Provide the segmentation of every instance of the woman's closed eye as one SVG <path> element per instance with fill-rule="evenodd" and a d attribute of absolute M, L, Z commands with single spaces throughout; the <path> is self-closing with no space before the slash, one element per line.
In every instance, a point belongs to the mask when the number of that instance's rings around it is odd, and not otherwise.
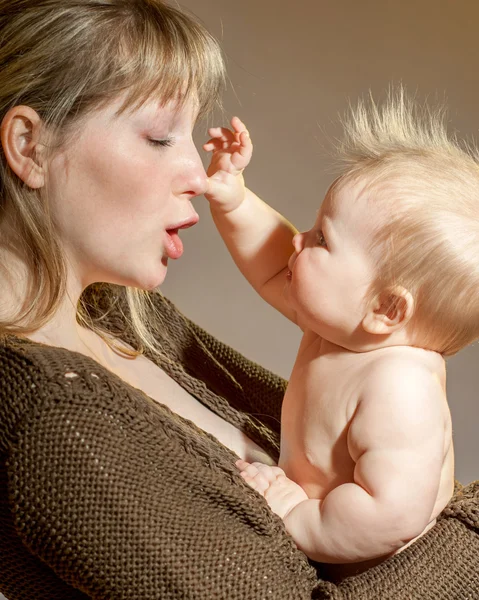
<path fill-rule="evenodd" d="M 169 147 L 173 145 L 174 143 L 174 138 L 156 139 L 155 139 L 148 137 L 147 140 L 150 145 L 154 147 Z"/>

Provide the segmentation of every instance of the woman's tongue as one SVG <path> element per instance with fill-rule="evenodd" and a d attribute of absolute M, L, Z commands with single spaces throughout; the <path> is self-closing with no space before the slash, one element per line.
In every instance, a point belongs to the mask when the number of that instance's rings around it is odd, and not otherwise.
<path fill-rule="evenodd" d="M 167 230 L 166 232 L 167 236 L 166 251 L 169 258 L 174 259 L 178 259 L 182 255 L 183 251 L 183 244 L 178 234 L 178 229 L 174 229 L 172 230 Z"/>

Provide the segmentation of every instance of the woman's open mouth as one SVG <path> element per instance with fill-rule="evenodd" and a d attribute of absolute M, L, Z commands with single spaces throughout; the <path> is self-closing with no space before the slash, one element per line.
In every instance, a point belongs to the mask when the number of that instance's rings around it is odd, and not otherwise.
<path fill-rule="evenodd" d="M 180 258 L 183 253 L 183 244 L 178 234 L 178 229 L 171 229 L 166 231 L 166 242 L 165 247 L 166 253 L 168 257 L 174 260 Z"/>
<path fill-rule="evenodd" d="M 174 225 L 174 226 L 166 229 L 166 235 L 165 250 L 168 257 L 174 260 L 180 258 L 183 253 L 184 247 L 178 233 L 180 229 L 185 229 L 191 227 L 197 223 L 199 219 L 199 217 L 195 212 L 194 215 L 187 219 Z"/>

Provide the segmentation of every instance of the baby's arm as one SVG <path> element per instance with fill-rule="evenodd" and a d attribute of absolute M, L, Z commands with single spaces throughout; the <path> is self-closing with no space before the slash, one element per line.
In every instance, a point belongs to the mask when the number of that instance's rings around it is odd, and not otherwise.
<path fill-rule="evenodd" d="M 349 451 L 356 464 L 353 481 L 336 487 L 321 500 L 301 498 L 293 482 L 277 474 L 268 483 L 274 482 L 270 489 L 264 485 L 265 471 L 261 469 L 261 476 L 255 478 L 254 487 L 263 494 L 273 510 L 283 518 L 286 528 L 300 549 L 313 560 L 334 563 L 358 562 L 392 553 L 420 534 L 434 517 L 433 511 L 438 491 L 444 457 L 445 435 L 444 400 L 439 385 L 419 367 L 395 363 L 377 374 L 367 387 L 350 424 L 348 435 Z M 245 465 L 238 464 L 245 471 Z"/>
<path fill-rule="evenodd" d="M 235 116 L 231 122 L 232 130 L 225 128 L 213 128 L 208 131 L 212 138 L 204 146 L 205 150 L 212 151 L 212 160 L 207 172 L 209 178 L 208 189 L 205 195 L 209 201 L 213 219 L 233 259 L 240 270 L 256 291 L 269 303 L 291 320 L 296 322 L 296 314 L 284 301 L 282 293 L 285 282 L 288 261 L 293 251 L 292 240 L 297 231 L 285 218 L 245 187 L 242 172 L 249 162 L 252 154 L 252 143 L 244 124 Z"/>

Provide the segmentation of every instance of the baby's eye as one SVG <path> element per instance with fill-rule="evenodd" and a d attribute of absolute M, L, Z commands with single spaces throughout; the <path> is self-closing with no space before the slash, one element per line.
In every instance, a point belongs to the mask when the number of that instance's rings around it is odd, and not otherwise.
<path fill-rule="evenodd" d="M 327 248 L 327 244 L 323 234 L 322 231 L 318 231 L 317 234 L 317 245 Z"/>

